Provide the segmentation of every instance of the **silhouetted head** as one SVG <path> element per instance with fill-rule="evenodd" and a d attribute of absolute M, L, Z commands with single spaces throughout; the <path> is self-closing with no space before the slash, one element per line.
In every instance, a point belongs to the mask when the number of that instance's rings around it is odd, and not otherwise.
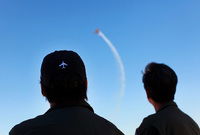
<path fill-rule="evenodd" d="M 174 71 L 168 66 L 164 64 L 152 63 L 154 62 L 150 63 L 146 66 L 143 76 L 143 81 L 145 90 L 148 91 L 149 95 L 155 102 L 162 103 L 175 100 L 174 99 L 174 95 L 176 90 L 177 81 L 177 77 Z"/>
<path fill-rule="evenodd" d="M 86 95 L 87 89 L 87 84 L 86 73 L 84 64 L 82 60 L 78 54 L 72 51 L 63 50 L 61 51 L 56 51 L 47 55 L 43 60 L 41 68 L 41 83 L 42 91 L 43 95 L 47 98 L 50 103 L 65 104 L 72 104 L 85 100 L 87 100 L 87 93 Z"/>

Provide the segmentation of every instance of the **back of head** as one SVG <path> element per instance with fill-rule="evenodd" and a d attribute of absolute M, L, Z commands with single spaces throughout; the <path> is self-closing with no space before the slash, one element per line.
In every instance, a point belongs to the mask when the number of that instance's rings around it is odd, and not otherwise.
<path fill-rule="evenodd" d="M 146 67 L 143 75 L 143 79 L 144 87 L 148 92 L 153 100 L 159 103 L 163 103 L 166 102 L 171 101 L 174 99 L 174 95 L 176 90 L 177 81 L 177 77 L 174 71 L 168 66 L 164 64 L 153 63 L 149 63 Z"/>
<path fill-rule="evenodd" d="M 72 51 L 68 51 L 64 50 L 62 51 L 56 51 L 47 55 L 43 60 L 41 68 L 41 84 L 43 88 L 43 93 L 44 91 L 45 95 L 49 102 L 53 103 L 62 104 L 71 104 L 87 99 L 87 95 L 86 92 L 87 88 L 86 79 L 86 73 L 84 64 L 82 60 L 78 54 Z"/>

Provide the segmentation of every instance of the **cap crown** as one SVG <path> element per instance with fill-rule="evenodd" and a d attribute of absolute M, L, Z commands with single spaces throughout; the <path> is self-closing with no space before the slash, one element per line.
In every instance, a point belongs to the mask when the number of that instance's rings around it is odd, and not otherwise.
<path fill-rule="evenodd" d="M 82 60 L 78 54 L 76 52 L 64 50 L 60 50 L 62 51 L 56 51 L 47 55 L 43 60 L 41 68 L 41 78 L 43 85 L 47 86 L 48 87 L 51 83 L 51 82 L 56 76 L 65 72 L 75 73 L 79 75 L 83 79 L 81 80 L 85 80 L 86 79 L 86 75 L 85 66 Z"/>

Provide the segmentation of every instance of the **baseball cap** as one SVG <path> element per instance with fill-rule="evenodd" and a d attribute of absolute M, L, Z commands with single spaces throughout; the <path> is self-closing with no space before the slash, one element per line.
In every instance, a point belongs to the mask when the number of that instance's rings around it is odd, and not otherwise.
<path fill-rule="evenodd" d="M 72 51 L 65 50 L 61 50 L 59 51 L 55 51 L 45 56 L 42 63 L 41 70 L 41 80 L 44 86 L 49 87 L 51 81 L 58 75 L 64 73 L 75 73 L 79 75 L 84 82 L 86 79 L 86 75 L 85 66 L 82 60 L 78 54 L 76 52 Z"/>

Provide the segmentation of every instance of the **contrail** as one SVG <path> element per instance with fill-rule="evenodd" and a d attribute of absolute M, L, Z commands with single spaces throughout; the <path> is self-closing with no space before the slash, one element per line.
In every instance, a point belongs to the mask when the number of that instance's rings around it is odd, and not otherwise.
<path fill-rule="evenodd" d="M 121 73 L 121 85 L 120 98 L 119 105 L 118 103 L 116 110 L 116 114 L 115 116 L 116 118 L 120 109 L 120 106 L 122 101 L 125 89 L 125 73 L 123 64 L 119 54 L 114 46 L 106 36 L 98 29 L 94 32 L 97 34 L 103 38 L 103 39 L 108 45 L 112 51 L 119 65 Z"/>

